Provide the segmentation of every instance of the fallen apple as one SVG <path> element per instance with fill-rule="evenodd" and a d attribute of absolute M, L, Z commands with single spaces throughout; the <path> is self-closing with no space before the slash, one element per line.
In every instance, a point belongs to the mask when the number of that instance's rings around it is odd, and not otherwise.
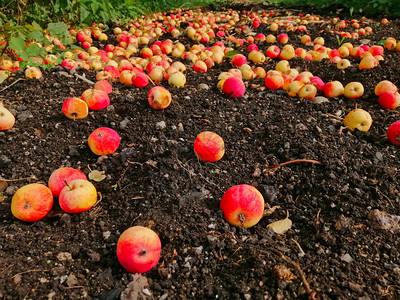
<path fill-rule="evenodd" d="M 350 82 L 344 87 L 344 91 L 343 93 L 345 97 L 351 99 L 355 99 L 361 97 L 364 93 L 364 89 L 363 85 L 359 82 Z"/>
<path fill-rule="evenodd" d="M 360 130 L 365 132 L 369 130 L 372 124 L 372 118 L 370 114 L 366 111 L 362 109 L 357 108 L 349 112 L 346 116 L 343 121 L 345 126 L 350 130 L 353 131 L 356 129 Z"/>
<path fill-rule="evenodd" d="M 395 121 L 388 127 L 387 132 L 387 137 L 390 143 L 391 143 L 398 146 L 400 145 L 400 121 Z"/>
<path fill-rule="evenodd" d="M 120 142 L 120 138 L 117 132 L 111 128 L 105 127 L 100 127 L 95 130 L 89 135 L 88 139 L 88 143 L 89 147 L 93 153 L 100 156 L 102 155 L 106 155 L 114 153 L 118 149 Z"/>
<path fill-rule="evenodd" d="M 76 179 L 69 182 L 65 179 L 65 186 L 61 191 L 59 195 L 59 204 L 62 210 L 68 213 L 77 213 L 88 210 L 96 203 L 97 199 L 97 191 L 93 184 L 87 180 L 83 179 Z"/>
<path fill-rule="evenodd" d="M 58 197 L 62 189 L 66 186 L 65 181 L 69 182 L 76 179 L 82 179 L 87 180 L 87 178 L 85 174 L 81 171 L 80 170 L 68 167 L 61 167 L 52 172 L 52 173 L 49 178 L 48 182 L 48 186 L 52 193 L 54 197 Z"/>
<path fill-rule="evenodd" d="M 378 102 L 381 107 L 387 109 L 393 109 L 397 108 L 400 104 L 400 95 L 398 92 L 394 92 L 391 90 L 386 90 L 388 91 L 381 92 L 378 99 Z"/>
<path fill-rule="evenodd" d="M 221 159 L 225 153 L 225 147 L 223 139 L 217 134 L 213 132 L 208 131 L 204 131 L 197 136 L 194 143 L 194 150 L 195 154 L 200 160 L 208 162 L 215 162 Z"/>
<path fill-rule="evenodd" d="M 73 97 L 66 100 L 65 100 L 62 106 L 62 111 L 67 118 L 75 120 L 81 119 L 85 118 L 88 114 L 89 111 L 87 103 L 83 100 L 79 98 L 75 97 Z"/>
<path fill-rule="evenodd" d="M 231 76 L 231 77 L 226 78 L 224 82 L 223 81 L 222 89 L 223 93 L 227 95 L 231 98 L 233 98 L 242 97 L 245 93 L 246 89 L 244 84 L 242 80 L 235 76 Z"/>
<path fill-rule="evenodd" d="M 148 271 L 157 265 L 160 257 L 161 247 L 161 242 L 159 236 L 152 230 L 148 228 L 140 226 L 135 226 L 129 228 L 122 233 L 118 240 L 116 254 L 117 252 L 117 257 L 122 266 L 129 272 L 134 273 L 143 273 Z"/>
<path fill-rule="evenodd" d="M 17 190 L 12 198 L 11 205 L 11 211 L 14 216 L 19 219 L 23 221 L 30 222 L 34 222 L 39 220 L 43 218 L 48 214 L 51 209 L 53 205 L 53 194 L 49 188 L 42 184 L 37 183 L 33 183 L 24 186 Z"/>
<path fill-rule="evenodd" d="M 172 97 L 169 91 L 165 88 L 161 86 L 156 86 L 152 88 L 151 88 L 148 94 L 148 102 L 151 107 L 155 109 L 160 110 L 167 108 L 170 104 L 172 100 Z"/>
<path fill-rule="evenodd" d="M 4 107 L 2 102 L 0 100 L 0 131 L 8 130 L 12 128 L 14 126 L 15 122 L 15 118 L 13 114 L 6 108 Z"/>
<path fill-rule="evenodd" d="M 251 185 L 243 184 L 234 186 L 228 189 L 223 196 L 220 203 L 220 207 L 224 214 L 225 219 L 231 224 L 235 226 L 240 226 L 244 228 L 248 228 L 257 224 L 263 216 L 264 208 L 264 199 L 260 192 Z"/>

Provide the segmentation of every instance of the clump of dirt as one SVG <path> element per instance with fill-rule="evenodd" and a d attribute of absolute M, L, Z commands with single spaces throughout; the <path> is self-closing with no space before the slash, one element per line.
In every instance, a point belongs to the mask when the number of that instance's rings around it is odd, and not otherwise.
<path fill-rule="evenodd" d="M 398 175 L 400 149 L 390 144 L 385 137 L 387 126 L 400 118 L 397 110 L 384 110 L 378 104 L 373 88 L 381 80 L 399 81 L 400 53 L 385 50 L 384 59 L 375 69 L 360 71 L 354 66 L 340 72 L 335 65 L 326 61 L 317 62 L 296 58 L 290 61 L 290 66 L 311 72 L 325 81 L 339 80 L 344 84 L 357 80 L 364 85 L 365 95 L 356 101 L 340 97 L 319 104 L 309 100 L 288 97 L 285 92 L 259 89 L 265 85 L 262 79 L 248 80 L 245 97 L 230 100 L 216 89 L 217 76 L 231 67 L 229 61 L 213 67 L 206 73 L 195 73 L 187 62 L 187 83 L 183 89 L 161 83 L 172 93 L 173 103 L 164 111 L 151 110 L 147 102 L 147 94 L 152 85 L 140 89 L 114 82 L 111 104 L 107 109 L 91 112 L 87 118 L 74 121 L 68 119 L 60 112 L 63 101 L 72 96 L 78 96 L 91 85 L 60 67 L 45 72 L 41 80 L 23 80 L 23 72 L 17 73 L 2 84 L 0 99 L 16 115 L 17 123 L 12 130 L 0 133 L 0 178 L 13 179 L 35 176 L 36 180 L 10 182 L 4 193 L 7 197 L 0 204 L 0 299 L 152 299 L 296 299 L 310 296 L 328 299 L 399 299 L 400 247 L 398 231 L 382 229 L 373 217 L 376 209 L 392 216 L 400 215 Z M 46 183 L 52 171 L 63 166 L 78 168 L 87 174 L 92 170 L 104 171 L 107 178 L 95 184 L 102 198 L 90 211 L 71 215 L 63 213 L 57 204 L 46 218 L 32 224 L 20 222 L 10 212 L 11 197 L 17 188 L 32 181 Z M 159 234 L 162 244 L 161 258 L 156 268 L 142 275 L 131 275 L 124 270 L 116 258 L 116 244 L 120 234 L 132 225 L 149 226 Z M 234 228 L 224 220 L 219 204 L 222 195 L 232 185 L 248 183 L 260 190 L 269 206 L 281 206 L 250 229 Z M 203 163 L 193 153 L 193 141 L 198 134 L 206 129 L 218 133 L 225 141 L 226 155 L 217 163 Z M 87 138 L 94 129 L 103 126 L 114 128 L 121 135 L 121 145 L 115 154 L 104 157 L 95 156 L 87 146 Z M 372 114 L 373 124 L 369 132 L 347 131 L 339 119 L 356 106 Z M 400 27 L 396 20 L 384 26 L 374 21 L 374 32 L 363 41 L 372 45 L 389 36 L 399 37 Z M 286 234 L 278 235 L 266 225 L 286 217 L 287 210 L 294 225 Z M 267 167 L 296 159 L 313 159 L 322 164 L 294 163 L 272 170 Z M 327 47 L 338 48 L 338 42 L 334 35 L 323 32 Z M 313 23 L 306 26 L 313 39 L 322 30 L 321 23 Z M 289 33 L 289 42 L 300 48 L 299 33 Z M 77 69 L 78 74 L 94 81 L 95 72 Z M 273 60 L 262 65 L 266 70 L 274 68 L 277 61 Z M 360 40 L 345 39 L 355 45 L 363 44 Z M 269 44 L 262 43 L 259 48 L 265 51 Z M 268 32 L 264 26 L 255 32 Z M 356 65 L 361 59 L 349 58 Z"/>

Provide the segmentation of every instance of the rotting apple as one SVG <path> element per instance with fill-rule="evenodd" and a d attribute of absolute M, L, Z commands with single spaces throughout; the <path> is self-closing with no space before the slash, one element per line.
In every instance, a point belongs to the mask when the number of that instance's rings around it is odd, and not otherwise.
<path fill-rule="evenodd" d="M 172 97 L 169 91 L 165 88 L 161 86 L 156 86 L 152 88 L 151 88 L 148 94 L 148 102 L 149 104 L 153 109 L 160 110 L 167 108 L 170 104 L 172 100 Z"/>
<path fill-rule="evenodd" d="M 369 130 L 372 124 L 372 118 L 370 114 L 366 111 L 362 109 L 358 108 L 349 112 L 346 116 L 343 121 L 345 126 L 350 130 L 353 131 L 356 129 L 360 130 L 365 132 Z"/>
<path fill-rule="evenodd" d="M 241 97 L 245 94 L 246 88 L 242 80 L 235 76 L 231 76 L 226 79 L 223 83 L 222 88 L 223 93 L 227 95 L 231 98 L 236 98 Z"/>
<path fill-rule="evenodd" d="M 215 162 L 221 159 L 225 153 L 225 147 L 223 139 L 217 134 L 213 132 L 209 131 L 204 131 L 199 134 L 196 138 L 194 142 L 194 150 L 195 154 L 200 160 L 208 162 Z"/>
<path fill-rule="evenodd" d="M 400 145 L 400 120 L 394 122 L 388 127 L 387 132 L 387 137 L 390 143 L 391 143 L 398 146 Z"/>
<path fill-rule="evenodd" d="M 8 130 L 12 128 L 14 126 L 15 122 L 15 118 L 13 114 L 6 108 L 4 107 L 3 102 L 0 101 L 0 131 Z"/>
<path fill-rule="evenodd" d="M 52 172 L 52 173 L 49 178 L 48 182 L 48 186 L 52 193 L 54 197 L 58 197 L 60 193 L 60 191 L 66 186 L 65 181 L 69 182 L 76 179 L 82 179 L 87 180 L 87 178 L 85 174 L 81 171 L 80 170 L 69 167 L 61 167 Z"/>
<path fill-rule="evenodd" d="M 230 188 L 224 193 L 220 203 L 220 207 L 224 214 L 225 219 L 231 224 L 235 226 L 240 226 L 244 228 L 248 228 L 257 224 L 263 216 L 264 208 L 264 199 L 260 192 L 251 185 L 243 184 L 241 185 L 237 185 Z"/>
<path fill-rule="evenodd" d="M 117 244 L 117 257 L 122 266 L 129 272 L 134 273 L 144 273 L 150 270 L 157 265 L 160 257 L 161 247 L 161 242 L 159 236 L 152 230 L 146 227 L 140 226 L 133 226 L 124 231 L 119 238 Z"/>
<path fill-rule="evenodd" d="M 75 120 L 81 119 L 85 118 L 88 114 L 89 111 L 87 103 L 83 100 L 79 98 L 75 97 L 71 97 L 64 101 L 62 107 L 62 111 L 67 118 Z"/>
<path fill-rule="evenodd" d="M 76 179 L 69 182 L 65 180 L 65 187 L 61 191 L 59 195 L 59 204 L 62 210 L 68 213 L 77 213 L 88 210 L 93 207 L 97 200 L 97 191 L 93 184 L 87 180 L 83 179 Z"/>
<path fill-rule="evenodd" d="M 32 67 L 28 66 L 25 71 L 25 78 L 28 79 L 39 79 L 43 77 L 42 73 L 40 69 L 36 67 Z"/>
<path fill-rule="evenodd" d="M 13 195 L 11 203 L 11 211 L 14 216 L 19 219 L 23 221 L 30 222 L 34 222 L 39 220 L 45 217 L 50 211 L 53 205 L 53 195 L 50 189 L 43 184 L 37 183 L 33 183 L 24 186 L 17 190 L 15 194 Z"/>
<path fill-rule="evenodd" d="M 350 82 L 344 87 L 344 91 L 343 93 L 345 97 L 351 99 L 355 99 L 361 97 L 364 93 L 364 89 L 363 85 L 359 82 Z"/>
<path fill-rule="evenodd" d="M 89 135 L 88 139 L 88 143 L 89 147 L 93 153 L 100 156 L 102 155 L 106 155 L 114 153 L 118 149 L 120 142 L 120 138 L 117 132 L 111 128 L 105 127 L 100 127 L 95 130 Z"/>

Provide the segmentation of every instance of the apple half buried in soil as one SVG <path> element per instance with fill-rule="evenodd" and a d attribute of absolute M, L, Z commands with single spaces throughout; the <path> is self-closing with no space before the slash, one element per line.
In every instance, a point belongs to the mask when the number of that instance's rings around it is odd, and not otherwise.
<path fill-rule="evenodd" d="M 88 144 L 93 153 L 100 156 L 102 155 L 106 155 L 114 153 L 118 149 L 120 142 L 120 138 L 117 132 L 111 128 L 105 127 L 100 127 L 95 130 L 89 135 L 88 140 Z"/>
<path fill-rule="evenodd" d="M 80 170 L 68 167 L 62 167 L 52 172 L 52 173 L 49 178 L 48 183 L 49 188 L 51 191 L 54 197 L 58 197 L 61 191 L 66 185 L 65 181 L 69 182 L 74 180 L 77 179 L 82 179 L 87 180 L 87 178 L 85 174 L 81 171 Z"/>
<path fill-rule="evenodd" d="M 97 191 L 92 183 L 84 179 L 76 179 L 69 182 L 65 181 L 66 186 L 62 189 L 59 195 L 59 204 L 62 210 L 68 213 L 77 213 L 88 210 L 96 203 L 97 199 Z"/>
<path fill-rule="evenodd" d="M 148 271 L 157 265 L 160 257 L 161 247 L 161 242 L 157 234 L 152 230 L 148 228 L 140 226 L 135 226 L 129 228 L 122 233 L 117 242 L 117 257 L 122 266 L 129 272 L 134 273 L 143 273 Z"/>
<path fill-rule="evenodd" d="M 51 209 L 53 205 L 53 196 L 51 190 L 43 184 L 33 183 L 24 186 L 17 190 L 12 199 L 11 206 L 11 211 L 14 216 L 19 219 L 23 221 L 30 222 L 34 222 L 39 220 L 43 218 L 48 214 Z"/>
<path fill-rule="evenodd" d="M 223 139 L 217 134 L 213 132 L 209 131 L 204 131 L 197 136 L 194 143 L 194 150 L 195 154 L 200 160 L 208 162 L 215 162 L 221 159 L 225 153 L 225 147 Z"/>
<path fill-rule="evenodd" d="M 223 196 L 220 203 L 220 207 L 224 214 L 225 219 L 231 224 L 235 226 L 240 226 L 244 228 L 248 228 L 257 224 L 263 216 L 264 208 L 264 199 L 260 192 L 251 185 L 243 184 L 234 186 L 228 189 Z"/>

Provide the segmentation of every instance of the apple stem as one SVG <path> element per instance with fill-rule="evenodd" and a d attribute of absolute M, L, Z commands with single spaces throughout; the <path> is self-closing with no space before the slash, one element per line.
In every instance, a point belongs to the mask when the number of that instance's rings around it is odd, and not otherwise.
<path fill-rule="evenodd" d="M 298 162 L 307 162 L 317 164 L 321 164 L 321 162 L 315 160 L 303 159 L 296 159 L 298 160 L 293 160 L 276 165 L 270 166 L 268 167 L 271 168 L 278 168 L 285 165 Z"/>
<path fill-rule="evenodd" d="M 66 180 L 64 180 L 65 183 L 67 187 L 71 190 L 72 190 L 72 189 Z"/>
<path fill-rule="evenodd" d="M 244 214 L 242 213 L 241 212 L 238 216 L 240 222 L 243 223 L 244 223 L 245 219 L 246 219 Z"/>

